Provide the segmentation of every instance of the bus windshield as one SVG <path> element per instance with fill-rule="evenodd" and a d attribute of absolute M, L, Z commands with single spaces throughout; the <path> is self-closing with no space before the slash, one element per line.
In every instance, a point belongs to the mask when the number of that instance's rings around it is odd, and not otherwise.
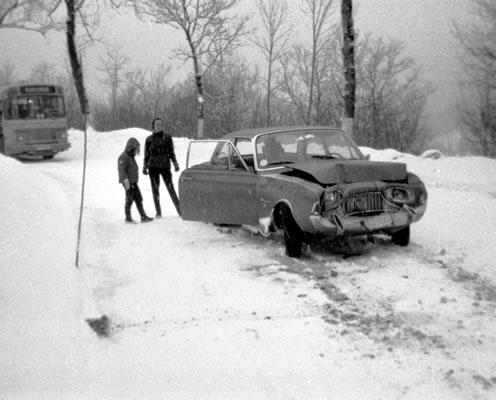
<path fill-rule="evenodd" d="M 6 100 L 4 109 L 5 114 L 4 118 L 8 120 L 19 119 L 45 119 L 50 118 L 52 119 L 65 117 L 65 110 L 63 97 L 56 95 L 30 95 L 28 96 L 17 96 Z"/>

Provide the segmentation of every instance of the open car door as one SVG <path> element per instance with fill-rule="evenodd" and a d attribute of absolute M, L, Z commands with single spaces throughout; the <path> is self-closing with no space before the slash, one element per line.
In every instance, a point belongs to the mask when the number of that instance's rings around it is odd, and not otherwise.
<path fill-rule="evenodd" d="M 257 175 L 249 169 L 232 142 L 225 140 L 194 140 L 189 143 L 186 168 L 182 173 L 179 179 L 179 194 L 181 205 L 182 218 L 186 220 L 201 221 L 219 224 L 240 225 L 258 225 L 258 219 L 255 196 Z"/>

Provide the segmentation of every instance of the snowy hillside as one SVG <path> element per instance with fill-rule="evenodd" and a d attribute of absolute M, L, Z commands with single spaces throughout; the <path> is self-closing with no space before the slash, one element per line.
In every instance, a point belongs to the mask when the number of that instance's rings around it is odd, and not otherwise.
<path fill-rule="evenodd" d="M 139 128 L 107 133 L 89 131 L 87 180 L 79 270 L 74 265 L 83 153 L 83 133 L 70 131 L 71 149 L 48 161 L 19 161 L 0 155 L 0 221 L 0 308 L 2 317 L 0 367 L 0 397 L 11 399 L 152 399 L 366 399 L 496 399 L 496 200 L 496 161 L 478 157 L 430 159 L 384 150 L 363 149 L 374 160 L 393 160 L 403 162 L 425 181 L 429 194 L 427 214 L 413 227 L 410 247 L 400 248 L 381 238 L 371 242 L 357 242 L 353 253 L 322 245 L 310 248 L 311 257 L 295 260 L 284 257 L 284 246 L 278 238 L 266 239 L 241 230 L 226 231 L 207 224 L 181 221 L 162 185 L 163 218 L 148 224 L 124 225 L 123 191 L 117 180 L 117 159 L 129 137 L 134 136 L 143 144 L 148 132 Z M 111 320 L 110 337 L 98 338 L 84 320 L 106 314 Z M 145 210 L 154 215 L 149 179 L 141 174 L 140 184 L 145 200 Z M 174 139 L 179 165 L 184 168 L 188 140 Z"/>

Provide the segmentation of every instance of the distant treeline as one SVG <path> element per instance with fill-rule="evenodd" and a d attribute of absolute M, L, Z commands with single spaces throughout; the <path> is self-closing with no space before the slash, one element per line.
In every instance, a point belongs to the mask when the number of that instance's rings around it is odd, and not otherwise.
<path fill-rule="evenodd" d="M 282 60 L 271 90 L 270 117 L 266 115 L 267 83 L 260 71 L 237 54 L 231 54 L 217 61 L 204 77 L 205 124 L 204 135 L 208 138 L 215 138 L 235 130 L 268 125 L 289 125 L 304 124 L 340 126 L 343 106 L 341 58 L 334 56 L 340 52 L 340 41 L 335 39 L 317 61 L 320 66 L 313 83 L 313 104 L 309 105 L 307 68 L 310 61 L 303 47 L 296 49 Z M 432 89 L 430 84 L 422 80 L 420 71 L 412 59 L 403 55 L 403 45 L 398 41 L 366 37 L 357 49 L 357 99 L 354 137 L 360 145 L 378 148 L 395 148 L 401 151 L 419 152 L 424 149 L 428 134 L 422 116 L 427 99 Z M 118 46 L 110 46 L 105 57 L 101 58 L 99 88 L 89 88 L 90 124 L 98 131 L 109 131 L 131 127 L 150 129 L 151 120 L 158 115 L 163 117 L 168 131 L 174 136 L 192 138 L 196 133 L 197 115 L 196 108 L 197 102 L 194 81 L 190 76 L 182 82 L 171 83 L 169 68 L 162 64 L 146 69 L 131 66 L 126 55 L 121 53 Z M 83 120 L 79 110 L 77 96 L 68 71 L 60 71 L 53 65 L 43 63 L 36 66 L 27 77 L 17 77 L 7 63 L 0 66 L 0 83 L 21 79 L 39 82 L 53 82 L 64 85 L 69 126 L 82 129 Z"/>

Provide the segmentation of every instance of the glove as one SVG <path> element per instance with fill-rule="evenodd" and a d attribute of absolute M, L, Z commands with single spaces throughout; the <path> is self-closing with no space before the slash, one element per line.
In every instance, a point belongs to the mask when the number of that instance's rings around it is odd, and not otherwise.
<path fill-rule="evenodd" d="M 143 167 L 143 171 L 142 171 L 144 175 L 148 175 L 148 169 L 145 167 Z"/>
<path fill-rule="evenodd" d="M 124 186 L 126 191 L 128 191 L 130 188 L 130 183 L 128 178 L 126 178 L 123 180 L 123 184 Z"/>
<path fill-rule="evenodd" d="M 174 165 L 175 172 L 178 172 L 179 170 L 179 165 L 180 164 L 176 163 Z"/>

